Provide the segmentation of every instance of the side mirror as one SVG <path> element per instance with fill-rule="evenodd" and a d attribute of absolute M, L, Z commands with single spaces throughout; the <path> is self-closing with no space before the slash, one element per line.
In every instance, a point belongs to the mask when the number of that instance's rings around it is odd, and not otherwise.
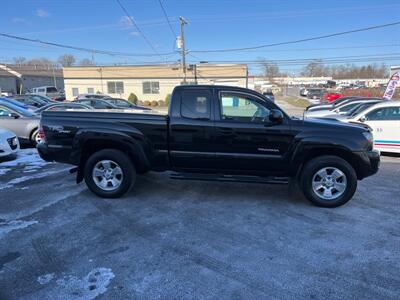
<path fill-rule="evenodd" d="M 366 117 L 364 116 L 363 116 L 359 118 L 359 121 L 363 123 L 366 121 Z"/>
<path fill-rule="evenodd" d="M 17 114 L 13 112 L 12 111 L 9 115 L 9 117 L 11 117 L 15 119 L 18 119 L 20 116 Z"/>
<path fill-rule="evenodd" d="M 282 111 L 281 111 L 277 109 L 272 109 L 269 114 L 269 118 L 268 116 L 269 121 L 275 124 L 281 124 L 283 122 L 284 118 Z"/>

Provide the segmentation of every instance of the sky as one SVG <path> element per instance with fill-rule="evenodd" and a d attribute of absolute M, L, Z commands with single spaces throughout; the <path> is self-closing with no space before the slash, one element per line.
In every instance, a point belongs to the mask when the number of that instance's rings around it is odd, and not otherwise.
<path fill-rule="evenodd" d="M 238 48 L 289 41 L 372 26 L 400 21 L 400 2 L 383 0 L 344 1 L 340 0 L 323 1 L 309 0 L 300 1 L 268 0 L 161 0 L 172 26 L 171 30 L 158 0 L 120 0 L 138 27 L 133 24 L 115 0 L 15 0 L 3 2 L 1 7 L 0 32 L 40 40 L 93 49 L 126 53 L 130 55 L 112 55 L 94 54 L 94 60 L 99 64 L 115 64 L 119 63 L 142 64 L 161 62 L 176 62 L 181 58 L 174 39 L 180 32 L 179 16 L 183 16 L 188 22 L 185 28 L 186 47 L 189 52 L 187 58 L 189 64 L 201 61 L 214 62 L 250 62 L 252 72 L 258 72 L 256 61 L 260 59 L 273 60 L 287 60 L 333 58 L 339 57 L 336 62 L 341 62 L 343 57 L 351 62 L 361 59 L 357 64 L 384 62 L 388 65 L 400 65 L 400 25 L 313 41 L 272 47 L 249 51 L 214 53 L 200 53 L 195 51 L 232 48 Z M 79 60 L 92 57 L 92 53 L 47 46 L 0 37 L 0 62 L 10 63 L 14 57 L 23 56 L 27 58 L 44 57 L 56 60 L 58 56 L 66 53 L 74 55 Z M 303 65 L 280 62 L 280 69 L 288 73 L 297 72 Z M 144 54 L 149 56 L 133 56 L 137 54 Z"/>

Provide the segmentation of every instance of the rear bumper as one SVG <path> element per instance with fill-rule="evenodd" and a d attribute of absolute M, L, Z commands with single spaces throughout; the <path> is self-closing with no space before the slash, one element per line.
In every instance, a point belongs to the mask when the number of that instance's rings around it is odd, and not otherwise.
<path fill-rule="evenodd" d="M 37 145 L 37 149 L 40 156 L 43 160 L 51 162 L 55 161 L 58 162 L 71 164 L 70 159 L 71 149 L 66 147 L 55 145 L 49 145 L 45 143 L 40 143 Z"/>

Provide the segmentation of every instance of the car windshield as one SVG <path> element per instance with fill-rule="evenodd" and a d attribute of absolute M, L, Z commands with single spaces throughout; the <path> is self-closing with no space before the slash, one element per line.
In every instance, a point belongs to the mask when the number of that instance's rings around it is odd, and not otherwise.
<path fill-rule="evenodd" d="M 346 113 L 347 116 L 351 117 L 357 115 L 368 108 L 369 107 L 377 103 L 378 102 L 374 102 L 372 103 L 360 104 L 360 105 L 355 107 Z"/>
<path fill-rule="evenodd" d="M 35 114 L 25 109 L 20 106 L 14 104 L 10 101 L 9 101 L 10 99 L 5 100 L 1 99 L 0 100 L 0 104 L 3 104 L 12 110 L 13 110 L 18 113 L 22 115 L 27 117 L 31 117 L 35 116 Z"/>

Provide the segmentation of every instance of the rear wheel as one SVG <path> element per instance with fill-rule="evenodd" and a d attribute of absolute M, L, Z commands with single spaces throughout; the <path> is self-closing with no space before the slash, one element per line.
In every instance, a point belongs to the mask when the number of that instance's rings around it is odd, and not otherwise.
<path fill-rule="evenodd" d="M 133 164 L 129 157 L 122 151 L 114 149 L 106 149 L 99 151 L 90 156 L 85 165 L 84 170 L 84 178 L 87 185 L 90 190 L 97 195 L 104 198 L 116 198 L 121 196 L 130 190 L 134 183 L 136 178 L 136 172 Z"/>
<path fill-rule="evenodd" d="M 352 166 L 346 161 L 339 157 L 333 156 L 320 156 L 308 162 L 303 169 L 300 182 L 305 197 L 315 205 L 325 207 L 337 207 L 342 205 L 349 201 L 353 196 L 357 187 L 357 176 Z"/>

